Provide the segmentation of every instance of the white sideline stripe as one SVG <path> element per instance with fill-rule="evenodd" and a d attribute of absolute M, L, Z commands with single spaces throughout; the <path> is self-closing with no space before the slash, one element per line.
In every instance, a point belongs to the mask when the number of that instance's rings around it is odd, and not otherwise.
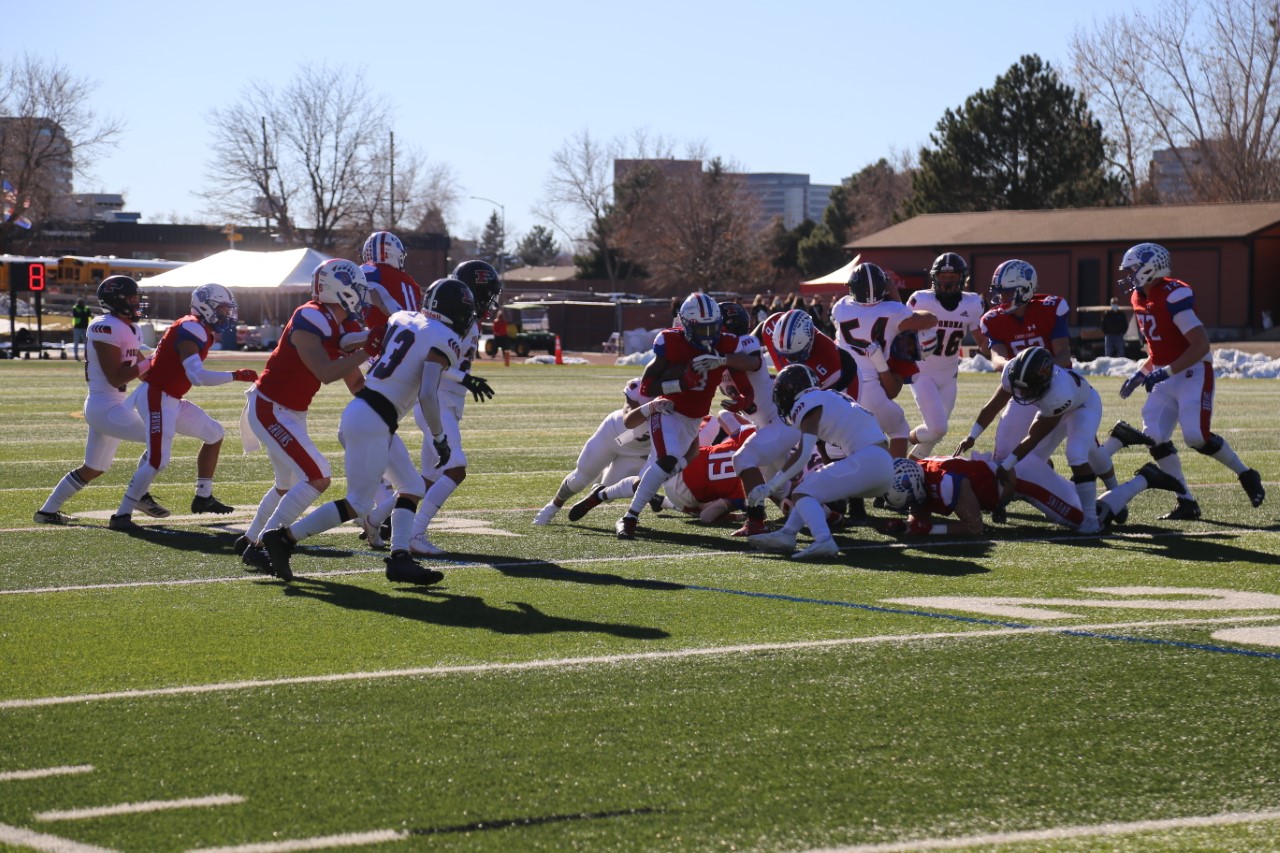
<path fill-rule="evenodd" d="M 0 824 L 0 843 L 51 853 L 115 853 L 111 849 L 84 844 L 56 836 L 37 832 L 27 829 Z"/>
<path fill-rule="evenodd" d="M 64 775 L 87 773 L 91 772 L 95 769 L 93 765 L 76 765 L 37 769 L 0 772 L 0 782 L 36 779 Z"/>
<path fill-rule="evenodd" d="M 408 839 L 411 835 L 405 831 L 388 829 L 356 833 L 351 833 L 303 839 L 297 839 L 274 842 L 251 843 L 242 845 L 208 848 L 198 848 L 187 851 L 187 853 L 289 853 L 289 851 L 304 851 L 368 845 Z"/>
<path fill-rule="evenodd" d="M 85 819 L 116 815 L 145 813 L 166 810 L 239 804 L 245 801 L 244 796 L 223 794 L 203 797 L 168 800 L 160 800 L 67 810 L 55 810 L 36 813 L 33 817 L 40 821 L 55 821 Z"/>
<path fill-rule="evenodd" d="M 1237 825 L 1237 824 L 1280 820 L 1280 810 L 1237 812 L 1214 815 L 1167 819 L 1053 828 L 1041 830 L 995 833 L 954 838 L 925 839 L 908 842 L 895 842 L 837 847 L 815 848 L 804 853 L 916 853 L 920 851 L 947 850 L 971 847 L 1042 841 L 1057 841 L 1100 836 L 1113 836 L 1145 832 Z"/>
<path fill-rule="evenodd" d="M 1154 628 L 1276 620 L 1279 616 L 1273 614 L 1266 616 L 1222 617 L 1111 623 L 1086 625 L 1001 628 L 843 638 L 823 640 L 747 644 L 568 658 L 557 658 L 516 662 L 420 667 L 253 680 L 32 698 L 0 701 L 0 711 L 114 700 L 205 694 L 295 685 L 319 684 L 450 675 L 541 670 L 759 653 L 940 640 L 1001 637 L 1146 628 Z"/>

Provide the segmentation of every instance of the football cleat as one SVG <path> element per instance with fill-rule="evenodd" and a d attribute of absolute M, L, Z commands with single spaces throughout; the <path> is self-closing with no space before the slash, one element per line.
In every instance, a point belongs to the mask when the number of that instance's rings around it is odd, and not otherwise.
<path fill-rule="evenodd" d="M 626 513 L 618 519 L 615 525 L 616 536 L 618 539 L 633 540 L 636 538 L 638 523 L 638 518 L 630 513 Z"/>
<path fill-rule="evenodd" d="M 1095 512 L 1100 528 L 1104 531 L 1109 530 L 1114 523 L 1116 523 L 1117 514 L 1113 512 L 1109 505 L 1100 499 L 1095 505 Z"/>
<path fill-rule="evenodd" d="M 1122 508 L 1114 514 L 1111 521 L 1115 525 L 1123 526 L 1127 523 L 1129 516 L 1129 510 L 1127 506 Z"/>
<path fill-rule="evenodd" d="M 389 581 L 428 585 L 439 583 L 444 578 L 444 574 L 437 570 L 423 568 L 413 561 L 408 551 L 398 550 L 383 559 L 386 566 L 386 576 Z"/>
<path fill-rule="evenodd" d="M 1142 466 L 1135 472 L 1135 476 L 1142 476 L 1147 483 L 1148 488 L 1169 491 L 1180 494 L 1184 489 L 1183 484 L 1175 477 L 1160 469 L 1158 465 L 1153 462 L 1148 462 Z"/>
<path fill-rule="evenodd" d="M 410 541 L 410 554 L 418 556 L 440 556 L 447 552 L 442 548 L 429 541 L 425 533 L 412 537 Z"/>
<path fill-rule="evenodd" d="M 1081 534 L 1092 535 L 1102 533 L 1104 529 L 1102 523 L 1096 518 L 1091 522 L 1087 522 L 1082 524 L 1077 528 L 1076 532 Z"/>
<path fill-rule="evenodd" d="M 367 517 L 358 518 L 358 524 L 362 531 L 361 536 L 371 548 L 378 550 L 384 550 L 387 546 L 385 541 L 382 537 L 380 531 L 379 526 L 375 526 L 370 523 Z"/>
<path fill-rule="evenodd" d="M 1249 498 L 1253 507 L 1261 506 L 1265 498 L 1265 492 L 1259 472 L 1253 469 L 1248 469 L 1237 476 L 1239 481 Z"/>
<path fill-rule="evenodd" d="M 539 510 L 531 523 L 536 526 L 546 526 L 551 522 L 558 512 L 560 508 L 554 502 L 550 502 Z"/>
<path fill-rule="evenodd" d="M 33 522 L 37 524 L 54 525 L 66 525 L 75 521 L 73 517 L 59 511 L 48 512 L 37 510 L 34 515 Z"/>
<path fill-rule="evenodd" d="M 749 537 L 761 535 L 768 532 L 766 523 L 764 519 L 755 519 L 748 517 L 745 524 L 740 528 L 731 534 L 734 537 Z"/>
<path fill-rule="evenodd" d="M 241 556 L 242 563 L 247 567 L 246 571 L 258 572 L 266 574 L 272 574 L 272 568 L 270 558 L 265 548 L 258 546 L 251 546 L 245 550 Z"/>
<path fill-rule="evenodd" d="M 665 507 L 663 495 L 656 495 L 649 500 L 649 506 L 655 514 L 662 512 Z"/>
<path fill-rule="evenodd" d="M 191 505 L 191 512 L 199 514 L 211 513 L 216 514 L 229 514 L 233 512 L 234 508 L 223 503 L 211 494 L 205 498 L 198 495 L 193 497 Z"/>
<path fill-rule="evenodd" d="M 266 531 L 262 538 L 263 546 L 269 557 L 271 573 L 287 583 L 294 578 L 290 564 L 290 558 L 296 544 L 287 534 L 285 528 L 281 527 Z"/>
<path fill-rule="evenodd" d="M 233 545 L 233 551 L 238 556 L 243 555 L 253 544 L 246 535 L 240 535 L 235 541 Z"/>
<path fill-rule="evenodd" d="M 598 486 L 591 491 L 586 497 L 572 506 L 569 511 L 568 515 L 568 519 L 575 522 L 581 519 L 592 509 L 604 502 L 604 486 Z"/>
<path fill-rule="evenodd" d="M 846 519 L 848 523 L 858 523 L 865 522 L 868 518 L 865 507 L 865 501 L 861 498 L 855 498 L 848 501 L 848 510 L 846 514 Z"/>
<path fill-rule="evenodd" d="M 141 530 L 140 526 L 133 522 L 129 514 L 115 514 L 110 517 L 108 524 L 109 529 L 115 531 L 133 533 Z"/>
<path fill-rule="evenodd" d="M 1178 497 L 1176 507 L 1171 511 L 1163 515 L 1159 516 L 1159 520 L 1198 520 L 1201 516 L 1201 512 L 1199 504 L 1195 499 Z"/>
<path fill-rule="evenodd" d="M 774 551 L 784 553 L 794 551 L 796 543 L 796 534 L 782 529 L 767 533 L 765 533 L 748 537 L 748 544 L 757 550 Z"/>
<path fill-rule="evenodd" d="M 1122 420 L 1114 425 L 1110 432 L 1110 436 L 1118 440 L 1125 447 L 1140 445 L 1150 448 L 1155 446 L 1156 442 L 1140 430 Z"/>
<path fill-rule="evenodd" d="M 1005 506 L 1002 505 L 995 508 L 991 511 L 991 519 L 992 523 L 1001 524 L 1007 523 L 1007 511 Z"/>
<path fill-rule="evenodd" d="M 149 492 L 134 502 L 136 509 L 141 511 L 150 517 L 155 518 L 166 518 L 171 515 L 171 511 L 156 502 Z"/>
<path fill-rule="evenodd" d="M 839 546 L 835 543 L 833 538 L 828 537 L 823 539 L 816 540 L 806 548 L 791 555 L 791 560 L 810 560 L 838 556 L 840 552 Z"/>

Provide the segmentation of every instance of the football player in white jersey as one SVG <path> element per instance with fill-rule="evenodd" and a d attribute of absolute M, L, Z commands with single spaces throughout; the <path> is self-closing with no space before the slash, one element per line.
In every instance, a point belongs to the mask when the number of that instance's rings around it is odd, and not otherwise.
<path fill-rule="evenodd" d="M 89 483 L 110 469 L 120 442 L 124 440 L 146 444 L 149 432 L 134 406 L 125 404 L 127 383 L 146 375 L 152 360 L 142 354 L 136 321 L 146 314 L 137 281 L 118 274 L 104 279 L 97 288 L 97 297 L 105 313 L 88 328 L 85 371 L 88 393 L 83 409 L 84 417 L 89 429 L 83 465 L 67 473 L 35 514 L 34 522 L 40 524 L 65 524 L 74 519 L 60 511 L 62 506 Z M 170 511 L 155 502 L 148 491 L 138 502 L 138 508 L 154 518 L 169 517 Z"/>
<path fill-rule="evenodd" d="M 936 342 L 919 363 L 919 372 L 909 385 L 924 422 L 910 430 L 911 457 L 918 459 L 931 455 L 933 448 L 949 431 L 949 418 L 956 404 L 959 363 L 966 334 L 972 333 L 981 352 L 989 353 L 989 344 L 978 327 L 984 308 L 981 295 L 964 290 L 969 276 L 968 265 L 959 254 L 947 252 L 937 256 L 930 269 L 931 288 L 917 291 L 908 298 L 906 305 L 913 310 L 925 310 L 937 317 Z"/>
<path fill-rule="evenodd" d="M 339 437 L 344 449 L 348 489 L 345 498 L 326 504 L 289 526 L 272 529 L 263 534 L 263 543 L 269 555 L 272 573 L 286 581 L 292 580 L 290 556 L 298 541 L 368 514 L 373 506 L 381 478 L 385 474 L 397 490 L 396 504 L 391 515 L 391 555 L 385 558 L 387 579 L 428 585 L 443 579 L 443 573 L 418 566 L 410 556 L 409 541 L 413 515 L 422 497 L 424 482 L 396 428 L 417 403 L 423 411 L 439 467 L 449 464 L 451 451 L 442 421 L 439 385 L 443 372 L 456 366 L 462 357 L 462 346 L 453 329 L 469 329 L 474 320 L 474 306 L 469 288 L 454 278 L 437 282 L 424 296 L 424 313 L 398 311 L 389 318 L 380 356 L 365 377 L 365 386 L 345 408 L 340 423 Z"/>
<path fill-rule="evenodd" d="M 896 457 L 906 456 L 910 429 L 903 410 L 886 392 L 879 377 L 888 371 L 886 357 L 891 344 L 900 332 L 933 329 L 938 319 L 928 311 L 912 309 L 888 296 L 889 282 L 886 273 L 874 263 L 862 263 L 855 267 L 848 284 L 850 294 L 837 302 L 832 310 L 832 319 L 837 331 L 837 343 L 854 355 L 859 367 L 858 404 L 873 414 L 890 441 L 890 453 Z"/>
<path fill-rule="evenodd" d="M 1096 514 L 1096 480 L 1099 475 L 1114 483 L 1115 476 L 1108 458 L 1096 454 L 1096 435 L 1102 416 L 1102 404 L 1096 391 L 1077 371 L 1059 366 L 1050 351 L 1040 346 L 1031 346 L 1019 352 L 1004 365 L 999 386 L 977 417 L 971 433 L 957 448 L 957 456 L 971 449 L 977 437 L 1010 402 L 1032 408 L 1035 413 L 1025 438 L 1003 459 L 997 460 L 1000 474 L 1007 475 L 1017 463 L 1045 441 L 1055 446 L 1065 438 L 1065 453 L 1080 502 L 1084 520 L 1078 528 L 1081 533 L 1095 533 L 1102 529 Z M 1107 470 L 1095 471 L 1092 460 L 1103 459 Z"/>
<path fill-rule="evenodd" d="M 793 559 L 802 560 L 835 556 L 840 552 L 830 533 L 825 504 L 850 498 L 866 498 L 884 494 L 889 489 L 895 464 L 887 449 L 885 437 L 873 416 L 844 393 L 821 389 L 818 377 L 804 364 L 789 365 L 775 378 L 774 399 L 785 420 L 797 426 L 801 434 L 800 445 L 787 460 L 784 469 L 748 494 L 748 504 L 757 504 L 781 490 L 807 465 L 819 440 L 842 451 L 846 456 L 807 475 L 790 494 L 795 504 L 782 529 L 748 537 L 751 547 L 770 551 L 793 552 L 799 530 L 807 526 L 815 541 L 806 548 L 791 555 Z"/>
<path fill-rule="evenodd" d="M 624 405 L 607 415 L 581 449 L 574 470 L 565 476 L 553 499 L 536 514 L 532 523 L 538 526 L 548 525 L 569 498 L 591 485 L 592 491 L 606 488 L 640 473 L 650 453 L 650 444 L 648 418 L 650 411 L 646 409 L 642 422 L 632 428 L 625 425 L 627 415 L 643 406 L 651 400 L 640 392 L 640 378 L 633 378 L 624 385 Z"/>
<path fill-rule="evenodd" d="M 426 556 L 442 554 L 443 550 L 429 541 L 427 531 L 436 514 L 466 477 L 467 458 L 461 442 L 460 426 L 467 395 L 471 394 L 477 403 L 492 398 L 494 392 L 485 380 L 470 373 L 474 361 L 477 357 L 480 332 L 479 323 L 497 309 L 502 291 L 502 283 L 496 270 L 483 260 L 469 260 L 458 265 L 450 278 L 460 281 L 469 288 L 474 300 L 474 319 L 466 329 L 454 327 L 463 353 L 458 363 L 447 371 L 441 381 L 441 417 L 453 454 L 447 467 L 441 466 L 430 441 L 425 441 L 428 431 L 418 412 L 414 413 L 424 434 L 421 458 L 421 472 L 427 483 L 426 493 L 417 510 L 410 547 L 413 554 Z"/>

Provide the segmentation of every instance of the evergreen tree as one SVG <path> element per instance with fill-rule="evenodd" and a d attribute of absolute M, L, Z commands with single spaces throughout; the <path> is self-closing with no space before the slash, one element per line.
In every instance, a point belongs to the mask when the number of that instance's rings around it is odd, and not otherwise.
<path fill-rule="evenodd" d="M 930 138 L 931 146 L 921 149 L 919 166 L 912 179 L 912 194 L 905 207 L 906 214 L 1003 209 L 1047 209 L 1121 204 L 1126 199 L 1122 180 L 1108 171 L 1106 144 L 1100 123 L 1093 118 L 1083 98 L 1062 82 L 1054 69 L 1035 55 L 1027 55 L 995 81 L 993 88 L 972 94 L 958 110 L 947 109 Z"/>
<path fill-rule="evenodd" d="M 505 254 L 505 238 L 501 219 L 496 211 L 489 216 L 477 245 L 477 254 L 480 259 L 489 263 L 499 270 L 504 269 L 506 265 L 500 261 Z"/>
<path fill-rule="evenodd" d="M 529 266 L 547 266 L 553 264 L 560 253 L 560 248 L 555 239 L 553 232 L 541 225 L 536 225 L 519 241 L 515 252 L 524 263 Z"/>

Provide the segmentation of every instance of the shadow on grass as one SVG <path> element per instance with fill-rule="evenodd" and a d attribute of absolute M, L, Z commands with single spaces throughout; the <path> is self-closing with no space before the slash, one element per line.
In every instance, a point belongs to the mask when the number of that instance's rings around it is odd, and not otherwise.
<path fill-rule="evenodd" d="M 603 633 L 626 639 L 655 640 L 670 637 L 667 632 L 657 628 L 620 623 L 602 622 L 550 615 L 525 602 L 508 602 L 506 607 L 490 606 L 481 596 L 452 594 L 444 587 L 418 587 L 397 584 L 396 592 L 386 592 L 323 578 L 299 576 L 283 590 L 286 595 L 311 598 L 349 610 L 377 613 L 441 626 L 484 629 L 499 634 L 522 635 L 546 634 L 560 632 Z M 404 595 L 400 592 L 410 592 L 416 595 Z"/>
<path fill-rule="evenodd" d="M 181 551 L 196 552 L 207 555 L 225 555 L 235 557 L 233 546 L 240 534 L 189 527 L 169 527 L 162 524 L 140 524 L 137 530 L 117 533 L 138 540 Z M 347 559 L 353 557 L 358 551 L 308 544 L 299 547 L 298 554 L 310 557 Z"/>
<path fill-rule="evenodd" d="M 1243 547 L 1232 543 L 1240 538 L 1236 535 L 1225 532 L 1219 535 L 1189 537 L 1167 536 L 1149 540 L 1135 539 L 1125 539 L 1125 544 L 1131 549 L 1174 560 L 1213 563 L 1241 562 L 1259 564 L 1273 563 L 1276 559 L 1274 554 Z M 1128 533 L 1168 533 L 1166 528 L 1142 528 L 1129 526 L 1124 529 Z"/>
<path fill-rule="evenodd" d="M 567 568 L 553 561 L 536 559 L 520 556 L 503 556 L 491 554 L 474 554 L 450 551 L 448 559 L 489 566 L 507 577 L 526 579 L 540 579 L 605 586 L 619 586 L 656 591 L 678 591 L 686 588 L 683 584 L 644 578 L 632 578 L 608 572 L 596 572 Z"/>

